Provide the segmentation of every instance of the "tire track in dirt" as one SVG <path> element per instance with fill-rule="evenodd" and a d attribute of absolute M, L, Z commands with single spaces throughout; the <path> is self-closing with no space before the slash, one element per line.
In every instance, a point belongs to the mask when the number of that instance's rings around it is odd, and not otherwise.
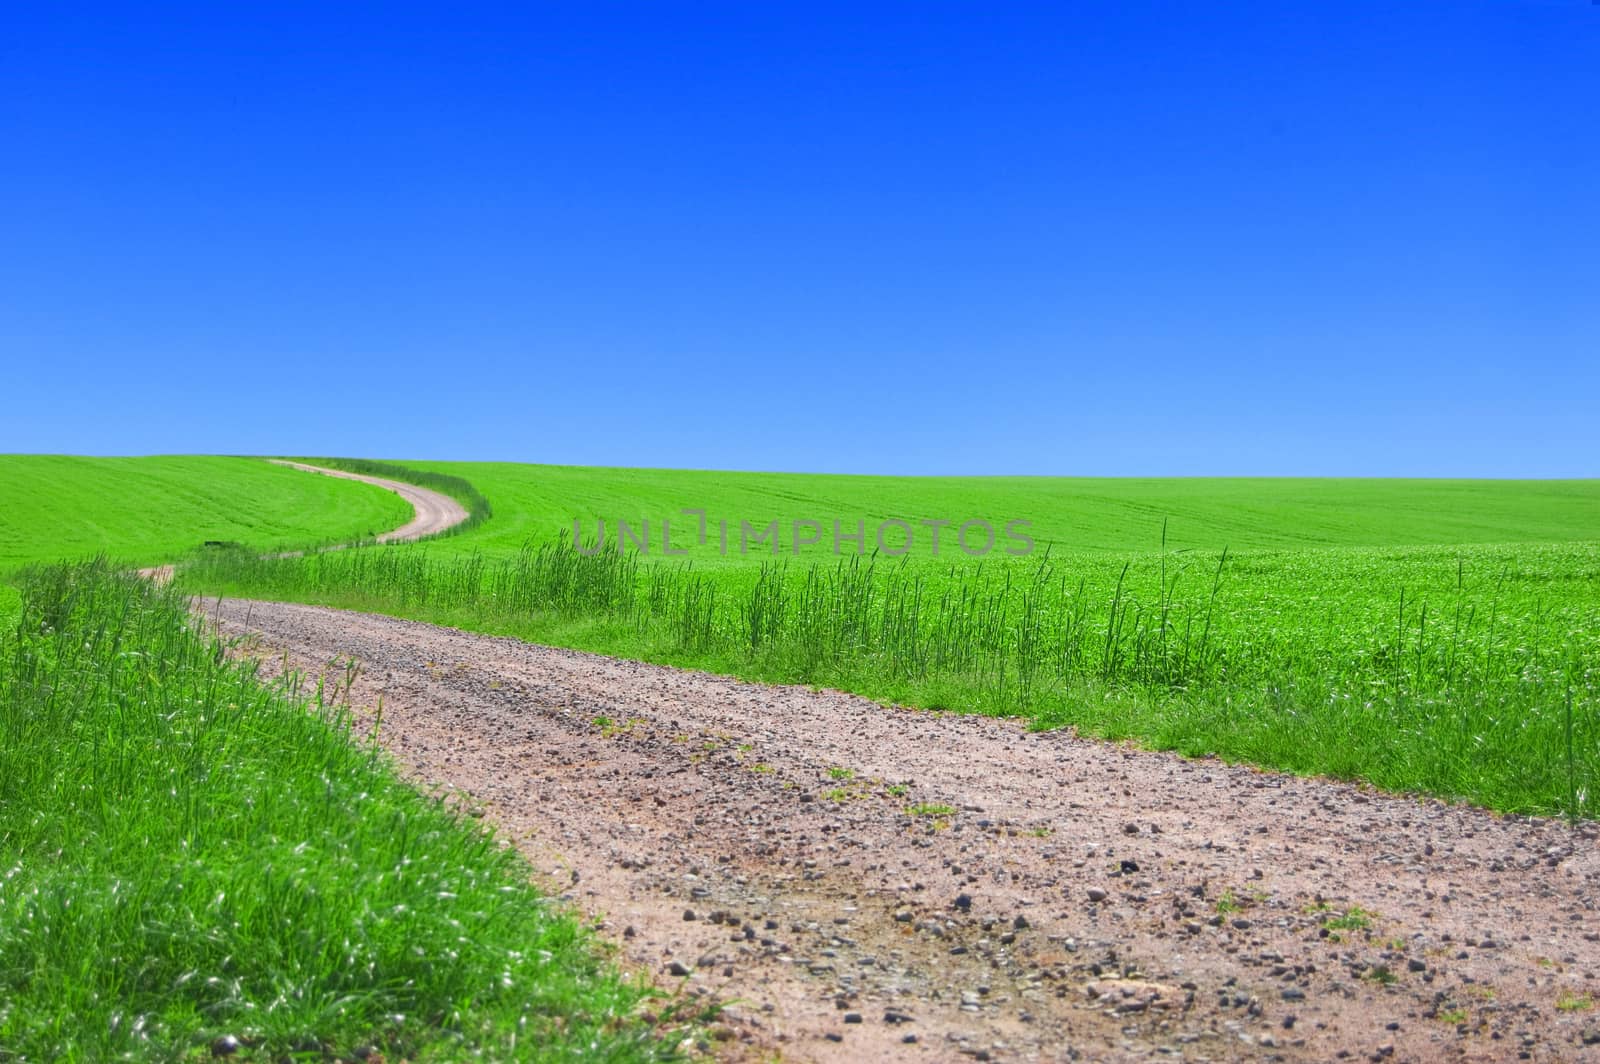
<path fill-rule="evenodd" d="M 1575 1006 L 1600 992 L 1600 866 L 1594 826 L 1490 815 L 1481 810 L 1077 739 L 1065 732 L 1028 733 L 1018 722 L 894 709 L 836 692 L 765 686 L 380 617 L 299 605 L 233 601 L 205 605 L 214 623 L 270 675 L 283 665 L 340 678 L 352 658 L 362 669 L 350 695 L 363 728 L 382 698 L 381 740 L 416 783 L 450 788 L 527 854 L 548 886 L 593 916 L 627 961 L 686 993 L 733 1002 L 713 1034 L 719 1056 L 813 1060 L 1579 1060 L 1600 1051 L 1600 1017 Z"/>

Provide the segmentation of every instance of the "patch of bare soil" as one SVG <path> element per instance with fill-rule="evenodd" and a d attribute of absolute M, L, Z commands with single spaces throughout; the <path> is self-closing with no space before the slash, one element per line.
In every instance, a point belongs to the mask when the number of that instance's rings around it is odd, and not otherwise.
<path fill-rule="evenodd" d="M 215 616 L 225 635 L 254 634 L 252 654 L 339 676 L 351 657 L 362 665 L 351 700 L 367 713 L 382 698 L 382 741 L 417 782 L 455 788 L 526 852 L 551 887 L 596 918 L 627 960 L 671 986 L 731 1003 L 714 1035 L 719 1055 L 812 1060 L 1577 1060 L 1600 1057 L 1600 863 L 1594 826 L 1534 820 L 1077 739 L 1066 733 L 1030 734 L 1017 722 L 891 709 L 845 694 L 765 686 L 372 616 L 297 605 L 225 602 Z"/>

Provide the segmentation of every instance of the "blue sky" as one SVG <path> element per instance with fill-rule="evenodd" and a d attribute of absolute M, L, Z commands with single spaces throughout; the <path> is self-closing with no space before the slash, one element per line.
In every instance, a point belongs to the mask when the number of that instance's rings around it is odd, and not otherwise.
<path fill-rule="evenodd" d="M 302 453 L 845 472 L 1526 476 L 1600 476 L 1600 7 L 1583 0 L 1295 3 L 923 3 L 899 4 L 12 5 L 0 38 L 0 451 Z"/>

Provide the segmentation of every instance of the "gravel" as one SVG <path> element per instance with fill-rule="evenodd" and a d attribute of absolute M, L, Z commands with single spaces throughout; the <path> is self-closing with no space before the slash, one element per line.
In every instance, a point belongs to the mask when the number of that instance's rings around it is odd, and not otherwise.
<path fill-rule="evenodd" d="M 1600 859 L 1593 826 L 1488 814 L 1474 808 L 1077 739 L 1067 732 L 1029 733 L 1019 722 L 890 708 L 838 692 L 761 685 L 306 605 L 205 602 L 226 635 L 257 634 L 235 647 L 273 674 L 285 653 L 296 668 L 342 677 L 346 658 L 362 664 L 351 695 L 358 734 L 369 731 L 382 698 L 381 740 L 408 776 L 475 810 L 527 856 L 548 889 L 594 917 L 621 962 L 728 1005 L 721 1020 L 734 1034 L 716 1047 L 723 1058 L 813 1060 L 1062 1059 L 1069 1046 L 1083 1059 L 1338 1060 L 1577 1059 L 1595 1030 L 1594 1014 L 1554 1007 L 1560 995 L 1582 996 L 1600 985 Z M 919 802 L 958 809 L 937 823 L 903 814 Z M 852 1023 L 840 1046 L 841 1016 L 871 1013 L 885 1023 Z M 1342 928 L 1336 919 L 1359 906 L 1371 926 Z M 828 768 L 854 770 L 843 801 Z M 601 730 L 597 716 L 631 725 Z"/>

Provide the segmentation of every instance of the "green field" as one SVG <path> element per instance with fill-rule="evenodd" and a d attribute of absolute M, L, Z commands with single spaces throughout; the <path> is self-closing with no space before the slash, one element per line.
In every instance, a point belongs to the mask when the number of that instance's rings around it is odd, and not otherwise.
<path fill-rule="evenodd" d="M 308 702 L 256 681 L 253 663 L 237 664 L 192 629 L 183 597 L 95 563 L 33 571 L 22 581 L 26 612 L 6 629 L 0 675 L 0 1060 L 210 1060 L 217 1039 L 231 1039 L 244 1060 L 351 1060 L 379 1054 L 393 1060 L 652 1060 L 671 1056 L 672 1032 L 634 1017 L 651 992 L 607 969 L 577 917 L 552 906 L 529 885 L 529 867 L 480 826 L 402 783 L 383 759 L 353 740 L 335 690 L 318 689 Z"/>
<path fill-rule="evenodd" d="M 252 458 L 193 456 L 114 458 L 0 454 L 0 575 L 29 563 L 89 557 L 102 552 L 136 565 L 165 563 L 209 540 L 234 541 L 262 550 L 360 538 L 401 525 L 411 518 L 411 508 L 391 492 L 354 482 L 312 475 Z"/>
<path fill-rule="evenodd" d="M 540 1039 L 549 1058 L 652 1058 L 679 1035 L 629 1019 L 643 992 L 597 963 L 580 928 L 526 887 L 526 866 L 405 786 L 349 736 L 336 703 L 298 703 L 257 683 L 184 625 L 181 592 L 231 593 L 355 607 L 748 678 L 829 686 L 936 710 L 1016 714 L 1048 727 L 1474 802 L 1497 810 L 1594 818 L 1600 805 L 1600 482 L 908 479 L 613 470 L 420 462 L 476 514 L 473 526 L 429 542 L 271 558 L 261 549 L 390 528 L 408 515 L 388 493 L 241 459 L 126 460 L 0 459 L 6 498 L 4 567 L 101 551 L 141 564 L 181 557 L 175 592 L 163 595 L 97 567 L 34 571 L 0 587 L 0 839 L 9 875 L 0 884 L 0 1042 L 35 1057 L 204 1056 L 209 1038 L 234 1034 L 266 1060 L 313 1045 L 321 1057 L 377 1044 L 395 1059 L 502 1058 Z M 1027 557 L 914 549 L 903 558 L 832 552 L 831 524 L 1029 520 L 1037 549 Z M 816 521 L 823 541 L 800 551 L 737 550 L 738 525 Z M 651 553 L 615 550 L 615 521 L 652 524 Z M 608 550 L 573 550 L 573 518 L 591 539 L 599 517 L 612 529 Z M 696 544 L 684 509 L 707 510 L 708 543 Z M 686 557 L 660 554 L 661 519 Z M 731 551 L 719 550 L 718 520 L 736 529 Z M 196 549 L 201 539 L 237 539 L 239 547 Z"/>
<path fill-rule="evenodd" d="M 831 554 L 832 521 L 839 518 L 848 530 L 864 519 L 870 536 L 880 521 L 892 518 L 961 521 L 981 517 L 999 527 L 1013 519 L 1027 519 L 1039 547 L 1052 542 L 1058 550 L 1155 551 L 1167 521 L 1170 549 L 1242 550 L 1345 546 L 1374 547 L 1556 542 L 1595 539 L 1600 533 L 1600 481 L 1527 481 L 1199 478 L 887 477 L 714 472 L 407 461 L 406 466 L 464 477 L 494 503 L 495 519 L 447 544 L 450 552 L 478 550 L 490 556 L 516 553 L 527 540 L 570 533 L 575 517 L 592 536 L 597 518 L 637 525 L 649 519 L 658 546 L 662 519 L 673 521 L 673 547 L 686 547 L 698 565 L 737 565 L 737 522 L 760 526 L 772 521 L 816 520 L 826 524 L 825 544 L 802 551 L 807 558 Z M 703 547 L 680 535 L 698 520 L 679 514 L 682 509 L 705 509 L 710 522 L 727 519 L 734 531 L 732 557 L 721 555 L 714 537 Z M 940 556 L 961 559 L 959 552 L 946 550 Z"/>
<path fill-rule="evenodd" d="M 970 479 L 851 478 L 420 463 L 473 482 L 493 503 L 494 517 L 468 532 L 426 544 L 271 561 L 232 551 L 202 559 L 184 575 L 189 587 L 381 610 L 563 645 L 775 681 L 822 684 L 925 707 L 1027 715 L 1043 726 L 1073 725 L 1087 733 L 1453 797 L 1507 810 L 1592 816 L 1600 793 L 1600 726 L 1594 681 L 1600 660 L 1600 482 Z M 902 559 L 833 553 L 830 524 L 928 518 L 1030 520 L 1037 550 L 1026 558 L 914 549 Z M 717 522 L 811 521 L 823 526 L 822 543 L 801 550 L 720 550 Z M 572 518 L 593 538 L 596 518 L 652 523 L 651 553 L 572 550 Z M 675 520 L 673 540 L 688 556 L 662 557 L 659 520 Z M 684 509 L 706 509 L 712 530 L 701 547 Z"/>

